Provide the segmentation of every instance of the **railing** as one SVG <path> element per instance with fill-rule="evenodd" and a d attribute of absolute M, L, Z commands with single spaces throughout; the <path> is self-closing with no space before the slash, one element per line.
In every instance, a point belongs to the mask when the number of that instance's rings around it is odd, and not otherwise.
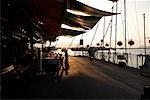
<path fill-rule="evenodd" d="M 110 62 L 117 64 L 119 64 L 120 60 L 121 62 L 125 62 L 127 66 L 140 69 L 140 66 L 141 68 L 144 64 L 145 59 L 145 55 L 140 54 L 142 55 L 130 54 L 132 53 L 124 54 L 119 53 L 105 52 L 101 52 L 97 51 L 95 54 L 95 58 L 101 60 L 104 58 L 105 61 Z M 119 55 L 124 55 L 122 56 L 126 57 L 121 59 L 121 58 L 122 57 L 118 58 Z M 101 56 L 105 55 L 104 56 L 104 57 Z"/>
<path fill-rule="evenodd" d="M 103 51 L 98 51 L 96 52 L 95 53 L 95 58 L 99 60 L 103 60 L 107 62 L 110 62 L 115 64 L 119 64 L 119 62 L 122 62 L 126 63 L 127 66 L 140 69 L 144 64 L 145 59 L 145 55 L 139 54 L 140 55 L 136 54 L 126 53 L 128 54 L 118 53 L 106 51 L 102 52 Z M 74 56 L 89 56 L 88 51 L 71 51 L 71 55 Z M 122 58 L 118 56 L 122 55 L 126 58 Z"/>

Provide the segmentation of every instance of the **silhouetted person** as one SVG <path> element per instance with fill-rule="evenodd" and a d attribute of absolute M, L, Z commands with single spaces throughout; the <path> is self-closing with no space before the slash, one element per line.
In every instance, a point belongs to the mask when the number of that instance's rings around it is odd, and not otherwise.
<path fill-rule="evenodd" d="M 89 55 L 89 59 L 92 60 L 93 57 L 94 59 L 94 52 L 93 48 L 90 47 L 88 50 Z"/>
<path fill-rule="evenodd" d="M 68 53 L 66 48 L 65 53 L 65 58 L 68 59 Z"/>
<path fill-rule="evenodd" d="M 69 66 L 68 55 L 67 48 L 65 51 L 65 66 L 66 76 L 68 74 Z"/>

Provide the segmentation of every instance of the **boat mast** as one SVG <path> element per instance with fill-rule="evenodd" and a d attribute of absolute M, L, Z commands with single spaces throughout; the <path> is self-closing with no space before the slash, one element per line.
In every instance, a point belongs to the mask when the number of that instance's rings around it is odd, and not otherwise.
<path fill-rule="evenodd" d="M 117 38 L 117 14 L 116 15 L 116 20 L 115 33 L 115 52 L 116 54 L 116 50 Z M 116 0 L 116 13 L 117 13 L 118 7 L 118 2 Z"/>
<path fill-rule="evenodd" d="M 110 37 L 110 47 L 109 52 L 111 48 L 111 43 L 112 39 L 111 41 L 112 35 L 112 27 L 113 21 L 112 23 L 113 19 L 113 16 L 111 16 L 111 24 Z M 112 8 L 112 12 L 113 14 L 114 5 Z"/>
<path fill-rule="evenodd" d="M 124 25 L 125 30 L 124 28 L 125 34 L 125 53 L 127 53 L 127 49 L 126 38 L 126 0 L 124 0 L 124 19 L 125 27 Z"/>
<path fill-rule="evenodd" d="M 145 29 L 145 13 L 143 14 L 144 24 L 144 44 L 145 56 L 146 54 L 146 42 Z"/>

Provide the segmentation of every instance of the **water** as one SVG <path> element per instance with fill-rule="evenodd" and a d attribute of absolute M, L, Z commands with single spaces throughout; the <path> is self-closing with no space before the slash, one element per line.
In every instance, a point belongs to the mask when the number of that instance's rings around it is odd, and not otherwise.
<path fill-rule="evenodd" d="M 144 49 L 127 49 L 128 58 L 127 62 L 128 60 L 127 66 L 135 68 L 138 68 L 139 70 L 139 66 L 142 66 L 144 64 L 145 58 L 143 55 L 143 59 L 142 56 L 136 56 L 140 54 L 144 55 L 145 52 L 144 53 Z M 119 64 L 120 61 L 125 62 L 125 60 L 118 60 L 117 57 L 118 54 L 119 55 L 124 53 L 124 50 L 122 49 L 117 49 L 116 52 L 117 50 L 117 55 L 116 54 L 115 56 L 114 51 L 111 51 L 110 55 L 107 53 L 110 51 L 104 51 L 104 55 L 105 61 L 109 61 L 113 63 Z M 69 55 L 74 56 L 81 55 L 88 56 L 88 52 L 86 51 L 81 52 L 83 51 L 72 51 L 69 49 L 68 51 Z M 98 59 L 102 59 L 102 51 L 99 51 L 95 52 L 95 58 Z M 146 51 L 149 56 L 150 54 L 150 49 L 147 49 Z"/>

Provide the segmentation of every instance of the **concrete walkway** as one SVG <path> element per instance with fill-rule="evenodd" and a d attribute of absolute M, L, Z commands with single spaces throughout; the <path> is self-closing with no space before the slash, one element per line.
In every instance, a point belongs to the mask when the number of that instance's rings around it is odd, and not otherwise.
<path fill-rule="evenodd" d="M 16 90 L 16 92 L 17 93 L 13 93 L 10 95 L 10 93 L 6 93 L 3 95 L 9 95 L 8 97 L 11 98 L 17 98 L 15 97 L 22 98 L 65 98 L 74 99 L 72 98 L 79 99 L 140 99 L 140 96 L 143 92 L 143 86 L 146 85 L 150 85 L 150 78 L 142 76 L 138 70 L 130 68 L 125 68 L 119 67 L 116 65 L 111 64 L 102 62 L 95 60 L 91 62 L 87 58 L 83 57 L 71 57 L 69 58 L 70 64 L 70 68 L 69 73 L 67 76 L 64 71 L 62 77 L 61 82 L 56 82 L 51 80 L 49 76 L 41 76 L 40 78 L 36 78 L 26 82 L 23 87 L 21 86 L 18 90 L 14 87 L 12 88 Z M 17 92 L 17 91 L 25 91 L 23 92 Z"/>

